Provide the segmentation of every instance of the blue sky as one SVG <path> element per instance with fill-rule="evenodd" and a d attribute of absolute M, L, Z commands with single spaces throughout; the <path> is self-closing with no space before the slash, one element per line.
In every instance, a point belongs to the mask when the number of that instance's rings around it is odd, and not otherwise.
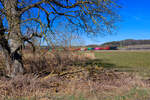
<path fill-rule="evenodd" d="M 85 45 L 90 44 L 101 44 L 105 42 L 114 41 L 122 40 L 127 39 L 150 39 L 150 0 L 122 0 L 122 8 L 121 8 L 119 13 L 120 13 L 122 21 L 119 23 L 117 33 L 112 35 L 101 36 L 95 39 L 91 39 L 86 37 L 84 37 L 85 41 Z M 99 41 L 94 41 L 97 40 Z"/>

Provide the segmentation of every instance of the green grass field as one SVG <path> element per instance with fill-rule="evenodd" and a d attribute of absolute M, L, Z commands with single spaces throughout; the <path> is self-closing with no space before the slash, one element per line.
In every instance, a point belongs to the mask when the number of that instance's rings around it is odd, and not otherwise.
<path fill-rule="evenodd" d="M 99 52 L 95 52 L 95 54 L 96 58 L 100 60 L 102 64 L 103 63 L 104 63 L 103 67 L 110 68 L 115 68 L 121 70 L 132 71 L 130 72 L 134 71 L 141 72 L 143 76 L 144 75 L 149 76 L 150 74 L 149 75 L 150 69 L 150 51 L 101 51 Z M 109 66 L 105 66 L 105 64 L 107 65 L 111 65 Z"/>

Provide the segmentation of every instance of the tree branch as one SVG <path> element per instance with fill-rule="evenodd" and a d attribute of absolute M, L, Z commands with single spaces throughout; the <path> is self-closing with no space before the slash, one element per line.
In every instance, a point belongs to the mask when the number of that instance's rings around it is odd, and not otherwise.
<path fill-rule="evenodd" d="M 26 41 L 30 44 L 31 44 L 33 51 L 34 53 L 35 51 L 35 47 L 33 43 L 34 42 L 32 42 L 28 40 Z"/>
<path fill-rule="evenodd" d="M 48 3 L 48 4 L 52 3 L 56 4 L 56 5 L 61 7 L 64 8 L 73 8 L 80 5 L 81 4 L 92 4 L 95 2 L 89 1 L 79 1 L 75 3 L 70 6 L 66 6 L 60 3 L 55 0 L 42 0 L 36 3 L 23 8 L 21 10 L 20 14 L 21 14 L 30 9 L 34 7 L 38 6 L 43 3 Z"/>
<path fill-rule="evenodd" d="M 52 1 L 52 2 L 56 4 L 58 6 L 64 8 L 75 8 L 75 7 L 80 5 L 81 4 L 93 4 L 95 2 L 91 1 L 79 1 L 69 6 L 66 6 L 60 3 L 55 0 Z M 51 0 L 50 0 L 50 1 L 51 1 Z"/>
<path fill-rule="evenodd" d="M 4 9 L 0 9 L 0 12 L 5 15 L 6 15 L 6 13 Z"/>
<path fill-rule="evenodd" d="M 22 14 L 26 11 L 37 6 L 38 5 L 39 5 L 45 2 L 45 0 L 42 0 L 40 1 L 28 6 L 21 9 L 20 14 Z"/>
<path fill-rule="evenodd" d="M 29 37 L 26 36 L 22 37 L 23 42 L 24 41 L 28 41 L 32 39 L 33 37 L 37 37 L 41 38 L 43 36 L 36 33 L 32 33 Z"/>

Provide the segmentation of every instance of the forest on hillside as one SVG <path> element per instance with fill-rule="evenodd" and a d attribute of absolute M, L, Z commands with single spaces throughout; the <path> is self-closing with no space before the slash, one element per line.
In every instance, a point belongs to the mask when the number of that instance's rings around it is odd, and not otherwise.
<path fill-rule="evenodd" d="M 146 45 L 150 44 L 150 40 L 138 40 L 130 39 L 128 39 L 126 40 L 116 41 L 108 42 L 105 43 L 101 45 L 103 46 L 124 46 L 137 45 Z"/>

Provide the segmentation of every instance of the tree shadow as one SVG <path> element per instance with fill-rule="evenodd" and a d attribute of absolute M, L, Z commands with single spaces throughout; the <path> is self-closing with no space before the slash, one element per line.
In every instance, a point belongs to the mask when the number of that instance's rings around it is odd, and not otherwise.
<path fill-rule="evenodd" d="M 117 67 L 118 66 L 112 63 L 104 62 L 104 60 L 100 59 L 88 59 L 84 61 L 76 62 L 73 64 L 76 66 L 82 66 L 83 67 L 92 66 L 90 67 L 94 66 L 101 67 L 109 69 L 110 67 L 110 69 L 113 68 Z"/>
<path fill-rule="evenodd" d="M 108 62 L 107 60 L 107 63 L 105 58 L 105 60 L 103 59 L 87 59 L 87 60 L 75 62 L 74 64 L 75 66 L 86 67 L 100 67 L 110 70 L 108 69 L 112 69 L 117 72 L 136 72 L 137 70 L 136 69 L 129 66 L 121 66 Z"/>
<path fill-rule="evenodd" d="M 94 67 L 95 66 L 104 68 L 109 70 L 110 69 L 114 70 L 116 72 L 125 72 L 134 73 L 138 73 L 142 71 L 143 70 L 134 67 L 128 66 L 120 66 L 109 62 L 109 61 L 108 59 L 106 63 L 106 59 L 92 59 L 94 60 L 88 59 L 90 60 L 86 60 L 83 64 L 82 66 L 84 67 L 89 66 L 93 67 L 92 66 Z"/>

